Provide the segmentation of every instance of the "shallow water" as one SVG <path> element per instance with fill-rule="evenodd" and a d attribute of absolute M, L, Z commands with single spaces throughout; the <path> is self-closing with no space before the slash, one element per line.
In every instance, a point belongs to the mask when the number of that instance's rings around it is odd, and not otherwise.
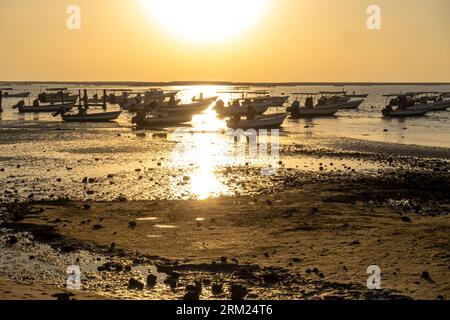
<path fill-rule="evenodd" d="M 425 117 L 401 120 L 386 120 L 381 118 L 380 111 L 384 105 L 382 94 L 403 91 L 450 91 L 450 87 L 390 86 L 372 86 L 368 87 L 347 87 L 348 92 L 371 93 L 359 111 L 342 111 L 334 118 L 308 120 L 286 120 L 278 136 L 246 137 L 239 141 L 227 134 L 225 122 L 221 120 L 211 111 L 195 117 L 190 125 L 183 128 L 140 132 L 132 130 L 130 120 L 133 115 L 125 111 L 116 123 L 92 124 L 62 123 L 48 114 L 31 114 L 21 115 L 9 107 L 18 99 L 5 99 L 0 124 L 0 199 L 7 201 L 34 199 L 46 199 L 69 198 L 75 200 L 107 200 L 186 199 L 190 198 L 203 199 L 220 196 L 250 194 L 257 193 L 276 184 L 291 169 L 307 172 L 320 173 L 347 171 L 368 172 L 375 171 L 383 167 L 380 163 L 346 158 L 278 153 L 283 147 L 299 144 L 306 147 L 319 149 L 329 145 L 327 139 L 352 138 L 370 141 L 431 146 L 449 147 L 450 112 L 431 113 Z M 223 87 L 200 87 L 164 88 L 182 90 L 180 96 L 185 103 L 201 92 L 206 96 L 220 95 L 225 101 L 238 96 L 226 94 L 217 94 Z M 302 91 L 339 90 L 343 88 L 325 87 L 278 87 L 271 89 L 275 95 Z M 37 93 L 43 88 L 33 86 L 16 88 Z M 108 106 L 108 111 L 118 109 L 118 106 Z M 270 145 L 267 150 L 259 148 L 266 144 Z M 95 93 L 93 87 L 89 94 Z"/>

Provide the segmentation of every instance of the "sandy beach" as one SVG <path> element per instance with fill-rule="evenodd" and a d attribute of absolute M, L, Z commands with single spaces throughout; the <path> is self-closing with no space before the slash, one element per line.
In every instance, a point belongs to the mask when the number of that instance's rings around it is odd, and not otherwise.
<path fill-rule="evenodd" d="M 343 139 L 314 137 L 309 144 L 288 144 L 281 147 L 281 166 L 275 176 L 261 178 L 259 166 L 251 164 L 218 168 L 215 173 L 223 183 L 237 192 L 204 199 L 164 196 L 140 200 L 123 198 L 108 200 L 80 198 L 35 199 L 22 189 L 24 200 L 2 203 L 0 253 L 3 257 L 0 275 L 0 294 L 2 298 L 62 298 L 82 299 L 88 297 L 112 299 L 428 299 L 448 299 L 450 295 L 449 223 L 450 201 L 450 150 L 443 148 L 411 146 Z M 82 273 L 82 290 L 71 291 L 73 295 L 52 295 L 65 292 L 68 265 L 80 265 Z M 381 270 L 381 290 L 368 290 L 367 285 L 367 267 L 377 264 Z M 147 181 L 159 173 L 158 169 L 143 169 L 134 173 L 133 181 Z M 92 188 L 100 189 L 112 179 L 105 173 L 103 179 L 92 180 Z M 115 185 L 129 186 L 128 177 L 114 177 Z M 66 184 L 66 188 L 86 188 L 80 179 Z M 190 185 L 185 171 L 180 169 L 174 176 Z M 161 190 L 170 190 L 160 178 Z M 38 194 L 40 184 L 36 184 L 32 192 Z M 122 190 L 115 190 L 114 197 L 118 197 Z"/>

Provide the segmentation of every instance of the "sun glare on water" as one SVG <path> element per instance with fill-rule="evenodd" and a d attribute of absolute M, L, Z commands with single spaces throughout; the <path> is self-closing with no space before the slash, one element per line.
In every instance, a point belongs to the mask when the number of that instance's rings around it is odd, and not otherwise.
<path fill-rule="evenodd" d="M 260 20 L 269 7 L 270 0 L 141 0 L 153 18 L 162 26 L 173 34 L 185 40 L 193 41 L 203 43 L 220 42 L 229 39 L 242 33 Z"/>

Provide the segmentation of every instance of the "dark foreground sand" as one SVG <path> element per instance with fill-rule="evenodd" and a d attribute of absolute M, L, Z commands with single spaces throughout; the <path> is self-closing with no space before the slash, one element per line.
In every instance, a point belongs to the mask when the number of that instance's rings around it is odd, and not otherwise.
<path fill-rule="evenodd" d="M 83 270 L 83 286 L 74 298 L 100 296 L 104 298 L 189 299 L 237 298 L 266 299 L 450 299 L 450 182 L 448 168 L 418 172 L 397 172 L 372 178 L 364 177 L 350 179 L 338 178 L 320 182 L 290 181 L 291 188 L 280 193 L 255 196 L 196 201 L 92 202 L 88 203 L 64 201 L 5 205 L 2 216 L 4 232 L 1 245 L 11 250 L 16 246 L 32 255 L 36 244 L 45 244 L 67 263 L 82 264 L 84 259 L 97 262 Z M 36 272 L 28 280 L 10 270 L 8 274 L 3 270 L 2 278 L 14 278 L 16 282 L 0 281 L 0 298 L 40 298 L 64 291 L 65 276 L 47 279 Z M 382 271 L 382 290 L 367 290 L 367 267 L 371 265 L 379 265 Z M 45 254 L 36 253 L 31 259 L 49 262 Z M 151 272 L 158 277 L 148 279 L 149 287 L 141 290 Z M 144 276 L 140 281 L 139 269 Z"/>

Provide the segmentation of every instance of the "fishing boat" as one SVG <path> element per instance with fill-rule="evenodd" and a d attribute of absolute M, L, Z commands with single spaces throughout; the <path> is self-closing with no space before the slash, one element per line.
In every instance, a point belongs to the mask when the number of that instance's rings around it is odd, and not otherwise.
<path fill-rule="evenodd" d="M 355 110 L 359 108 L 360 106 L 364 101 L 364 99 L 361 99 L 357 100 L 350 100 L 344 103 L 339 109 L 346 110 Z"/>
<path fill-rule="evenodd" d="M 266 129 L 279 128 L 284 122 L 288 115 L 287 113 L 277 113 L 279 114 L 274 114 L 257 116 L 253 119 L 235 120 L 227 120 L 227 126 L 232 129 L 236 130 L 240 129 L 244 130 L 255 129 L 255 130 L 260 129 Z"/>
<path fill-rule="evenodd" d="M 431 110 L 434 111 L 443 111 L 448 109 L 446 108 L 450 108 L 450 100 L 438 100 L 432 104 Z"/>
<path fill-rule="evenodd" d="M 214 96 L 213 98 L 208 98 L 201 101 L 188 104 L 182 104 L 171 106 L 160 106 L 156 105 L 156 106 L 151 108 L 151 112 L 155 114 L 180 114 L 191 115 L 203 112 L 212 104 L 215 100 Z"/>
<path fill-rule="evenodd" d="M 258 97 L 252 98 L 253 102 L 269 102 L 271 103 L 271 107 L 281 107 L 288 101 L 289 97 L 290 96 L 262 96 Z"/>
<path fill-rule="evenodd" d="M 359 108 L 364 101 L 363 99 L 354 100 L 352 95 L 347 95 L 346 91 L 322 91 L 318 92 L 323 96 L 319 100 L 319 105 L 328 105 L 341 104 L 340 109 L 355 110 Z"/>
<path fill-rule="evenodd" d="M 397 95 L 385 95 L 386 98 L 395 97 L 389 100 L 386 107 L 382 111 L 382 115 L 385 117 L 406 117 L 423 116 L 428 112 L 432 110 L 433 104 L 429 103 L 416 104 L 416 99 L 415 101 L 414 95 L 408 94 L 401 94 Z"/>
<path fill-rule="evenodd" d="M 47 112 L 45 113 L 55 112 L 60 110 L 63 109 L 67 111 L 71 110 L 74 106 L 75 102 L 66 103 L 62 104 L 63 103 L 59 104 L 39 105 L 36 99 L 32 106 L 26 106 L 23 100 L 22 100 L 11 108 L 16 109 L 18 109 L 19 113 L 34 113 Z"/>
<path fill-rule="evenodd" d="M 172 126 L 182 125 L 183 124 L 192 121 L 192 115 L 185 115 L 187 114 L 178 115 L 158 114 L 151 117 L 142 116 L 138 114 L 138 115 L 132 118 L 132 123 L 135 124 L 138 129 L 145 129 L 164 128 Z"/>
<path fill-rule="evenodd" d="M 353 94 L 348 94 L 346 91 L 344 94 L 345 97 L 354 98 L 366 98 L 370 95 L 368 94 L 358 94 L 355 92 L 351 93 Z"/>
<path fill-rule="evenodd" d="M 297 100 L 292 103 L 291 107 L 287 108 L 287 110 L 290 114 L 293 119 L 305 118 L 320 117 L 325 117 L 334 116 L 340 109 L 343 104 L 342 102 L 338 103 L 331 104 L 323 103 L 320 97 L 318 102 L 315 106 L 314 98 L 322 94 L 319 93 L 296 93 Z M 305 97 L 304 107 L 302 107 L 300 102 L 303 98 Z"/>
<path fill-rule="evenodd" d="M 66 114 L 63 112 L 58 112 L 55 116 L 58 114 L 61 114 L 62 120 L 65 122 L 107 122 L 116 120 L 120 115 L 122 111 L 117 111 L 115 112 L 107 112 L 84 114 L 83 113 L 79 114 Z"/>
<path fill-rule="evenodd" d="M 268 101 L 257 102 L 253 101 L 249 101 L 240 103 L 240 99 L 236 99 L 238 100 L 233 101 L 232 105 L 225 107 L 223 101 L 221 100 L 218 101 L 215 106 L 214 109 L 220 117 L 230 117 L 243 116 L 247 115 L 249 108 L 253 108 L 257 115 L 261 115 L 265 113 L 269 108 L 272 104 L 272 102 Z"/>
<path fill-rule="evenodd" d="M 30 93 L 31 92 L 24 92 L 14 93 L 10 93 L 6 90 L 5 90 L 4 89 L 0 91 L 4 91 L 2 94 L 2 97 L 5 98 L 25 98 L 29 97 Z"/>
<path fill-rule="evenodd" d="M 67 92 L 67 88 L 49 88 L 45 90 L 50 92 L 43 92 L 38 95 L 38 100 L 43 103 L 67 103 L 76 102 L 79 96 L 77 95 L 71 94 Z"/>

